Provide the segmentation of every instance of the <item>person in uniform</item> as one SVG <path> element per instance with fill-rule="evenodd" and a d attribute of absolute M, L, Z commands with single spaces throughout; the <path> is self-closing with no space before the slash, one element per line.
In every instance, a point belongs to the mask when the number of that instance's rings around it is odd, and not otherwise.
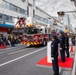
<path fill-rule="evenodd" d="M 52 34 L 52 38 L 51 49 L 51 57 L 52 61 L 53 69 L 54 74 L 52 75 L 59 75 L 59 71 L 58 60 L 58 46 L 59 40 L 58 42 L 57 35 L 56 34 Z"/>
<path fill-rule="evenodd" d="M 65 57 L 69 57 L 69 35 L 68 37 L 67 33 L 65 33 L 65 48 L 66 54 L 67 56 Z"/>
<path fill-rule="evenodd" d="M 61 31 L 59 32 L 60 38 L 60 52 L 61 58 L 61 62 L 65 62 L 65 36 L 63 31 Z"/>

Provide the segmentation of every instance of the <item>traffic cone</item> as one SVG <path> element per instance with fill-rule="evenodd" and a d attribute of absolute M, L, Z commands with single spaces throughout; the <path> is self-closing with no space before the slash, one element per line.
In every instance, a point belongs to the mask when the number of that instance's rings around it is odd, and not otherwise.
<path fill-rule="evenodd" d="M 2 44 L 0 44 L 0 50 L 2 48 Z"/>
<path fill-rule="evenodd" d="M 73 52 L 74 52 L 73 49 L 73 45 L 70 45 L 70 50 L 68 51 Z"/>
<path fill-rule="evenodd" d="M 7 48 L 6 45 L 7 44 L 4 44 L 4 48 Z"/>

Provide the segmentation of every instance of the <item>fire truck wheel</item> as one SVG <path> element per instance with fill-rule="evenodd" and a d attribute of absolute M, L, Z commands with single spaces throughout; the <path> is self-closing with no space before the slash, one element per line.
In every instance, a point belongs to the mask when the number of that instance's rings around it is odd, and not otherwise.
<path fill-rule="evenodd" d="M 46 44 L 46 40 L 44 39 L 42 44 L 43 44 L 44 47 Z"/>

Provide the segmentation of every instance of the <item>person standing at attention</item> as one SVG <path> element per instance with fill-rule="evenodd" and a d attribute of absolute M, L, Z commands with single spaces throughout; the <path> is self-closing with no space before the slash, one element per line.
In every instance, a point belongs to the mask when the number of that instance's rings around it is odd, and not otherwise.
<path fill-rule="evenodd" d="M 58 39 L 56 34 L 52 34 L 52 38 L 51 49 L 51 56 L 53 68 L 54 74 L 52 75 L 59 75 L 59 71 L 58 60 L 58 43 L 59 45 Z"/>

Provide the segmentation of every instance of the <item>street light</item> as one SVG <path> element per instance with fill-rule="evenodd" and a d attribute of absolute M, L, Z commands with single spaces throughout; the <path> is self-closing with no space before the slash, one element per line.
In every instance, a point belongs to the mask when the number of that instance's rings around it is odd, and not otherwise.
<path fill-rule="evenodd" d="M 60 16 L 64 16 L 66 12 L 67 13 L 75 13 L 76 11 L 59 11 L 56 13 Z"/>
<path fill-rule="evenodd" d="M 60 16 L 64 16 L 65 14 L 65 12 L 63 11 L 61 11 L 56 13 Z"/>

